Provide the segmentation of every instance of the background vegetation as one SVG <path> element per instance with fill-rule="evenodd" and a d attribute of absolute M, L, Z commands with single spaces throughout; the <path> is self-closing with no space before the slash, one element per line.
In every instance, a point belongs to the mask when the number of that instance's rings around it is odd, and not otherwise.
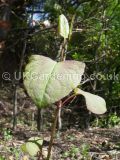
<path fill-rule="evenodd" d="M 65 108 L 63 109 L 62 114 L 63 130 L 72 129 L 82 130 L 95 127 L 106 128 L 110 128 L 114 127 L 119 128 L 120 122 L 120 46 L 120 0 L 18 0 L 1 0 L 0 3 L 0 89 L 0 111 L 1 117 L 0 122 L 1 138 L 4 137 L 4 140 L 11 139 L 14 131 L 11 129 L 12 127 L 18 131 L 22 130 L 26 126 L 30 129 L 36 130 L 36 123 L 38 129 L 41 129 L 41 124 L 43 130 L 49 130 L 51 124 L 53 108 L 45 111 L 37 110 L 35 106 L 24 90 L 22 75 L 22 73 L 28 61 L 29 55 L 36 54 L 47 56 L 59 62 L 59 56 L 60 48 L 63 42 L 63 38 L 58 35 L 58 18 L 60 14 L 64 14 L 67 18 L 72 29 L 71 34 L 71 38 L 68 40 L 66 54 L 66 59 L 82 61 L 86 63 L 86 70 L 83 79 L 82 89 L 101 96 L 101 97 L 105 98 L 107 105 L 107 113 L 103 115 L 99 116 L 89 113 L 86 109 L 84 98 L 81 96 L 67 103 Z M 63 157 L 71 156 L 74 159 L 76 154 L 79 152 L 74 145 Z M 88 146 L 82 151 L 87 155 Z M 4 73 L 9 73 L 5 78 Z M 50 24 L 46 25 L 48 20 Z M 74 137 L 69 137 L 74 139 Z"/>

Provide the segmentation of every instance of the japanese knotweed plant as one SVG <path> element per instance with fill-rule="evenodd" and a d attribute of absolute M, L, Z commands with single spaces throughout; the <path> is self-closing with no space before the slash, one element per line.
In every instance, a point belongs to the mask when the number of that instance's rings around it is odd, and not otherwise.
<path fill-rule="evenodd" d="M 46 57 L 39 55 L 33 55 L 29 58 L 29 62 L 25 68 L 24 77 L 24 85 L 29 95 L 32 99 L 36 105 L 37 107 L 42 108 L 50 107 L 52 104 L 56 104 L 56 108 L 57 108 L 55 115 L 55 119 L 53 125 L 51 136 L 51 138 L 48 150 L 48 154 L 46 160 L 50 159 L 52 145 L 55 132 L 56 125 L 58 113 L 59 108 L 63 106 L 64 102 L 62 102 L 62 99 L 67 96 L 68 96 L 71 91 L 73 91 L 73 96 L 79 95 L 83 95 L 85 97 L 86 103 L 88 110 L 96 114 L 102 114 L 106 112 L 106 104 L 104 99 L 98 96 L 84 91 L 79 88 L 77 88 L 80 84 L 81 78 L 84 72 L 85 68 L 85 63 L 79 61 L 71 60 L 67 60 L 59 62 L 57 62 L 47 57 Z M 67 20 L 65 16 L 64 15 L 60 15 L 59 20 L 59 32 L 61 36 L 65 39 L 67 39 L 69 35 L 69 25 Z M 31 144 L 31 139 L 30 141 L 26 143 L 26 147 L 25 148 L 25 144 L 23 148 L 29 152 L 29 153 L 35 149 L 33 148 L 37 148 L 34 153 L 33 155 L 37 154 L 39 150 L 42 157 L 41 148 L 42 147 L 36 147 L 34 146 L 38 144 L 33 142 L 34 137 Z"/>

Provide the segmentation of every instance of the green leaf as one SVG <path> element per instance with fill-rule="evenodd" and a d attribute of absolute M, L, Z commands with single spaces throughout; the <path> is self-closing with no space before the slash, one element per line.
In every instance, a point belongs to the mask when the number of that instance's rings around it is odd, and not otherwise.
<path fill-rule="evenodd" d="M 36 156 L 38 152 L 39 152 L 41 147 L 42 147 L 43 141 L 44 140 L 38 137 L 31 137 L 28 141 L 28 142 L 22 145 L 21 148 L 23 152 L 27 152 L 30 154 L 28 155 L 35 156 Z"/>
<path fill-rule="evenodd" d="M 21 146 L 21 150 L 25 153 L 27 153 L 26 144 L 22 144 Z"/>
<path fill-rule="evenodd" d="M 25 69 L 24 75 L 24 84 L 28 93 L 38 107 L 45 107 L 58 101 L 69 94 L 73 89 L 79 85 L 81 80 L 81 76 L 82 76 L 84 71 L 85 65 L 84 63 L 72 60 L 62 61 L 64 62 L 58 62 L 58 63 L 47 57 L 42 56 L 38 55 L 32 55 L 28 64 Z"/>
<path fill-rule="evenodd" d="M 92 112 L 96 114 L 102 114 L 106 112 L 106 104 L 105 100 L 101 97 L 90 93 L 84 91 L 77 88 L 76 90 L 75 88 L 75 93 L 78 94 L 80 94 L 84 96 L 86 101 L 87 109 Z"/>
<path fill-rule="evenodd" d="M 68 21 L 64 15 L 62 13 L 59 17 L 59 21 L 58 30 L 60 35 L 65 38 L 68 38 L 69 34 L 69 25 Z"/>

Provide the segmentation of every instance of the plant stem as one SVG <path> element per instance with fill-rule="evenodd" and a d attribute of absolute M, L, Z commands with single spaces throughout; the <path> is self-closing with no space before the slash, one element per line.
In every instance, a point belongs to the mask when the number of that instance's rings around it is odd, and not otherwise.
<path fill-rule="evenodd" d="M 54 121 L 52 126 L 51 137 L 48 149 L 48 153 L 47 158 L 46 160 L 50 160 L 51 152 L 52 147 L 55 133 L 56 129 L 57 121 L 59 112 L 59 108 L 61 108 L 62 102 L 60 101 L 59 100 L 56 111 L 55 112 L 55 116 Z"/>
<path fill-rule="evenodd" d="M 66 99 L 66 100 L 62 102 L 62 106 L 66 105 L 64 104 L 66 103 L 73 98 L 77 97 L 76 96 L 76 94 L 74 94 L 72 95 Z"/>
<path fill-rule="evenodd" d="M 16 130 L 17 120 L 17 108 L 18 110 L 17 103 L 17 88 L 16 84 L 13 85 L 14 89 L 14 100 L 13 113 L 13 130 Z"/>

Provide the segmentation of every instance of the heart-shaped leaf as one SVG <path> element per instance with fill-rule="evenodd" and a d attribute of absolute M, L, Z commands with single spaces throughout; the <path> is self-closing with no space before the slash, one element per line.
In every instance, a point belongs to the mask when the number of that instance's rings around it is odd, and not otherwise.
<path fill-rule="evenodd" d="M 75 91 L 76 94 L 80 94 L 84 96 L 86 101 L 86 105 L 88 110 L 96 114 L 102 114 L 106 112 L 106 104 L 105 100 L 101 97 L 90 93 L 88 92 L 86 92 L 77 88 Z"/>
<path fill-rule="evenodd" d="M 62 13 L 59 17 L 59 21 L 58 30 L 60 35 L 65 38 L 68 38 L 69 34 L 69 25 L 68 21 L 64 15 Z"/>
<path fill-rule="evenodd" d="M 68 95 L 74 88 L 78 86 L 81 80 L 81 77 L 83 74 L 85 66 L 85 64 L 81 62 L 69 60 L 61 62 L 58 62 L 58 63 L 47 57 L 42 56 L 38 55 L 32 55 L 28 64 L 25 69 L 24 75 L 24 84 L 28 93 L 31 97 L 37 106 L 41 107 L 45 107 L 56 102 L 57 101 Z"/>

